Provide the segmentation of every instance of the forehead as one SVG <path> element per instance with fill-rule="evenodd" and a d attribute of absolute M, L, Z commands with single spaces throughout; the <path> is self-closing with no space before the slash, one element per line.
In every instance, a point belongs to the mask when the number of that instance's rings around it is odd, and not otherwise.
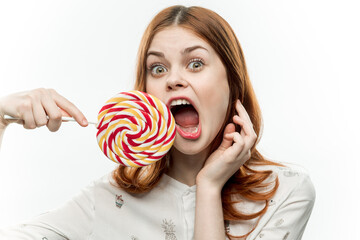
<path fill-rule="evenodd" d="M 186 48 L 193 45 L 199 45 L 204 47 L 208 49 L 208 50 L 212 49 L 210 45 L 204 40 L 197 35 L 192 31 L 182 27 L 176 26 L 172 26 L 164 29 L 156 33 L 149 47 L 149 51 L 155 50 L 160 51 L 178 51 Z"/>

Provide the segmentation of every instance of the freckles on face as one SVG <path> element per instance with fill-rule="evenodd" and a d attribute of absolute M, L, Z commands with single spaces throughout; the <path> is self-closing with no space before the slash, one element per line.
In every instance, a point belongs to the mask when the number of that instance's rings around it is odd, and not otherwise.
<path fill-rule="evenodd" d="M 196 154 L 208 148 L 220 129 L 224 121 L 229 101 L 229 89 L 227 78 L 226 69 L 221 60 L 213 48 L 205 41 L 189 30 L 179 27 L 168 27 L 155 35 L 149 48 L 146 63 L 147 70 L 146 85 L 146 91 L 150 94 L 154 95 L 167 104 L 173 99 L 181 98 L 188 99 L 194 106 L 197 112 L 199 120 L 199 136 L 195 138 L 188 138 L 178 132 L 175 141 L 175 148 L 181 152 L 188 154 Z M 175 113 L 175 119 L 181 119 Z"/>

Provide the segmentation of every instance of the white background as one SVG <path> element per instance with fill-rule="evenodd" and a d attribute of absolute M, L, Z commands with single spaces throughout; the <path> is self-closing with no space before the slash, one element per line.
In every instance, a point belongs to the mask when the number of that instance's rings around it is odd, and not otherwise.
<path fill-rule="evenodd" d="M 264 120 L 264 132 L 259 147 L 264 155 L 275 160 L 300 164 L 309 171 L 317 192 L 317 199 L 303 239 L 359 239 L 358 218 L 360 211 L 358 199 L 359 171 L 358 151 L 360 144 L 359 83 L 359 42 L 359 5 L 353 1 L 308 0 L 304 1 L 275 0 L 251 1 L 145 1 L 2 1 L 0 3 L 0 97 L 15 92 L 41 87 L 53 88 L 76 104 L 90 120 L 96 120 L 98 111 L 104 102 L 118 92 L 128 90 L 133 87 L 137 49 L 145 27 L 156 13 L 170 4 L 201 5 L 216 11 L 230 23 L 237 35 L 243 48 L 249 72 L 263 112 Z M 19 222 L 56 207 L 68 200 L 84 186 L 113 169 L 115 165 L 103 155 L 96 142 L 94 127 L 82 128 L 74 123 L 64 123 L 59 132 L 51 133 L 45 128 L 26 130 L 16 123 L 7 128 L 0 154 L 0 227 Z"/>

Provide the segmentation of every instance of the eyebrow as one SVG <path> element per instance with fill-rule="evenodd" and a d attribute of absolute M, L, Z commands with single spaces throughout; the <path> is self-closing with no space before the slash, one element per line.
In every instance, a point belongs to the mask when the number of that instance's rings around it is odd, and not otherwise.
<path fill-rule="evenodd" d="M 203 49 L 207 51 L 209 51 L 207 49 L 199 45 L 194 45 L 196 46 L 189 47 L 185 49 L 184 50 L 182 53 L 183 54 L 187 54 L 196 49 L 201 48 L 199 49 Z"/>
<path fill-rule="evenodd" d="M 190 47 L 186 48 L 182 51 L 182 55 L 184 55 L 190 53 L 190 52 L 195 50 L 196 49 L 203 49 L 207 51 L 208 51 L 207 49 L 199 45 L 197 45 Z M 153 55 L 164 58 L 165 57 L 163 53 L 162 52 L 154 51 L 149 51 L 147 54 L 147 58 L 149 55 Z"/>

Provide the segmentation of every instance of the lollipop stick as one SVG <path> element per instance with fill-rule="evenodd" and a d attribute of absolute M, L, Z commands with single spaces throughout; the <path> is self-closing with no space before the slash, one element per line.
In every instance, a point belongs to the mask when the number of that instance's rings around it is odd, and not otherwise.
<path fill-rule="evenodd" d="M 76 122 L 77 121 L 73 118 L 69 117 L 62 117 L 62 122 L 68 122 L 68 121 L 72 122 Z M 6 115 L 4 117 L 5 120 L 20 120 L 20 118 L 16 118 Z M 88 120 L 89 125 L 90 124 L 96 125 L 96 123 L 94 122 L 89 122 Z M 48 115 L 47 118 L 49 118 Z"/>

